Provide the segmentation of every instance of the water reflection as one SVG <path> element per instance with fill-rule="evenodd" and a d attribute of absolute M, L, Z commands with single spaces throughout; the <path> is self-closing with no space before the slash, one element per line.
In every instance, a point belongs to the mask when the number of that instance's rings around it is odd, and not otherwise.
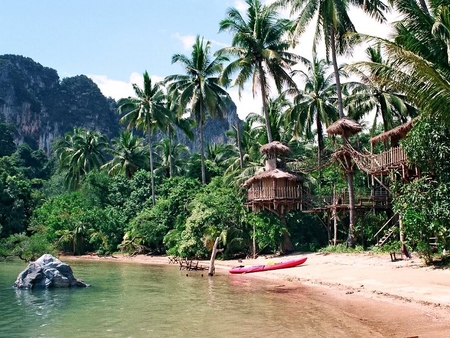
<path fill-rule="evenodd" d="M 39 316 L 43 319 L 47 319 L 56 311 L 66 306 L 70 301 L 70 299 L 74 290 L 68 289 L 41 289 L 31 290 L 15 289 L 16 301 L 18 306 L 23 308 L 28 315 L 35 315 Z"/>

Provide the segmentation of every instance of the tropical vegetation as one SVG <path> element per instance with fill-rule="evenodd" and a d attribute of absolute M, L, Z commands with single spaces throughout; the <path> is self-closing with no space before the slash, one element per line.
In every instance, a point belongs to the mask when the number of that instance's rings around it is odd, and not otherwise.
<path fill-rule="evenodd" d="M 369 196 L 375 183 L 351 162 L 346 171 L 331 154 L 346 142 L 364 154 L 374 145 L 368 140 L 378 132 L 387 131 L 413 120 L 413 128 L 400 142 L 412 166 L 417 168 L 414 181 L 395 180 L 401 174 L 394 172 L 380 185 L 391 184 L 394 212 L 399 215 L 408 248 L 417 252 L 429 262 L 450 248 L 450 166 L 450 115 L 447 109 L 450 105 L 450 20 L 449 4 L 443 1 L 428 2 L 392 0 L 392 8 L 379 1 L 315 0 L 280 0 L 268 5 L 259 0 L 247 0 L 245 12 L 231 7 L 218 25 L 220 31 L 232 33 L 231 46 L 215 51 L 209 41 L 197 36 L 190 55 L 175 54 L 171 61 L 182 66 L 185 73 L 167 76 L 163 82 L 156 82 L 144 71 L 142 87 L 134 83 L 135 96 L 117 102 L 122 131 L 119 137 L 111 140 L 97 131 L 78 126 L 53 143 L 51 157 L 25 144 L 15 144 L 13 127 L 0 121 L 0 257 L 17 256 L 28 261 L 45 252 L 66 251 L 76 255 L 92 252 L 102 255 L 116 252 L 166 254 L 193 258 L 208 258 L 215 239 L 219 238 L 223 259 L 281 251 L 287 233 L 296 251 L 315 251 L 329 246 L 331 222 L 340 222 L 336 239 L 360 250 L 375 248 L 378 242 L 377 234 L 388 214 L 369 212 L 358 218 L 354 212 L 337 214 L 290 212 L 282 220 L 268 211 L 254 213 L 247 209 L 244 181 L 263 169 L 265 158 L 258 150 L 266 143 L 278 140 L 291 148 L 285 168 L 293 168 L 302 175 L 304 194 L 323 203 L 328 197 L 346 193 Z M 208 144 L 203 137 L 207 120 L 226 116 L 233 103 L 227 90 L 234 86 L 241 92 L 248 86 L 262 98 L 262 112 L 248 112 L 246 119 L 230 127 L 227 144 Z M 389 39 L 358 34 L 348 13 L 351 6 L 361 7 L 368 14 L 383 21 L 385 12 L 391 8 L 401 14 L 401 19 L 391 25 L 396 33 Z M 351 118 L 365 126 L 366 116 L 376 116 L 371 128 L 344 141 L 325 132 L 328 127 L 343 118 Z M 296 54 L 295 46 L 309 24 L 316 19 L 313 50 Z M 368 44 L 366 60 L 352 60 L 346 66 L 338 64 L 338 57 L 362 42 Z M 201 148 L 197 152 L 178 140 L 180 132 L 198 139 Z M 326 55 L 319 55 L 317 46 L 321 38 L 325 45 Z M 287 7 L 291 16 L 285 19 L 280 12 Z M 384 142 L 378 151 L 397 145 Z M 400 244 L 394 238 L 389 245 L 393 248 Z"/>

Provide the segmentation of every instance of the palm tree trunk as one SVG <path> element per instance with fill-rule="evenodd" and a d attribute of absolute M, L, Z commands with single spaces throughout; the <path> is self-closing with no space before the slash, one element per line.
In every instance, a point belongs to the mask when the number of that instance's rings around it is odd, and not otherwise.
<path fill-rule="evenodd" d="M 202 184 L 206 184 L 206 174 L 205 165 L 204 146 L 203 126 L 203 109 L 204 108 L 200 107 L 200 122 L 199 126 L 200 140 L 201 163 L 201 170 L 202 180 Z"/>
<path fill-rule="evenodd" d="M 150 167 L 151 183 L 151 187 L 152 203 L 153 207 L 155 204 L 155 191 L 154 180 L 153 161 L 152 146 L 151 135 L 151 131 L 149 128 L 148 133 L 149 152 L 150 163 Z"/>
<path fill-rule="evenodd" d="M 258 65 L 260 82 L 261 88 L 262 102 L 263 110 L 265 121 L 268 143 L 271 143 L 273 139 L 272 138 L 271 128 L 270 123 L 269 115 L 267 107 L 267 98 L 266 87 L 266 83 L 264 75 L 264 71 L 261 62 L 259 62 Z"/>
<path fill-rule="evenodd" d="M 237 141 L 238 148 L 239 154 L 240 165 L 240 169 L 243 169 L 244 165 L 243 158 L 243 154 L 241 140 L 240 132 L 239 123 L 236 123 Z"/>
<path fill-rule="evenodd" d="M 169 131 L 169 136 L 168 134 L 169 140 L 168 139 L 169 145 L 168 162 L 169 166 L 169 177 L 172 178 L 173 176 L 172 159 L 172 136 L 173 136 L 171 131 Z"/>
<path fill-rule="evenodd" d="M 318 175 L 319 189 L 321 186 L 321 177 L 322 179 L 321 172 L 321 164 L 322 154 L 324 146 L 323 133 L 323 129 L 319 114 L 317 111 L 316 116 L 316 127 L 317 131 L 318 147 L 318 155 L 317 153 L 318 159 Z"/>
<path fill-rule="evenodd" d="M 331 48 L 332 60 L 335 77 L 336 85 L 338 100 L 339 118 L 343 118 L 344 116 L 343 110 L 342 93 L 338 67 L 337 63 L 335 33 L 334 29 L 332 29 L 331 32 Z"/>

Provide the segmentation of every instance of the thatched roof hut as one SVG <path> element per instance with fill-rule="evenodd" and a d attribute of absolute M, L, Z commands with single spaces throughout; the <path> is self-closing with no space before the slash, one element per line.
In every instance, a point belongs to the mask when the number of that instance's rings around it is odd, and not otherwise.
<path fill-rule="evenodd" d="M 370 143 L 373 145 L 376 143 L 381 142 L 385 142 L 390 139 L 391 141 L 391 145 L 393 146 L 397 145 L 400 139 L 404 138 L 407 134 L 412 128 L 414 123 L 414 120 L 412 120 L 408 122 L 399 126 L 388 131 L 378 135 L 370 139 Z"/>
<path fill-rule="evenodd" d="M 345 117 L 340 119 L 332 124 L 327 128 L 326 132 L 331 135 L 341 135 L 345 137 L 347 137 L 358 133 L 362 130 L 362 126 L 359 123 L 352 119 L 347 117 Z"/>
<path fill-rule="evenodd" d="M 247 205 L 251 207 L 254 212 L 258 212 L 262 210 L 268 210 L 280 216 L 292 210 L 297 210 L 301 209 L 302 193 L 302 177 L 282 171 L 278 169 L 273 170 L 264 171 L 257 174 L 245 181 L 243 185 L 247 188 Z"/>
<path fill-rule="evenodd" d="M 266 162 L 265 167 L 266 171 L 268 171 L 273 170 L 277 168 L 277 159 L 278 155 L 285 155 L 291 152 L 291 149 L 287 146 L 278 141 L 273 141 L 273 142 L 263 145 L 260 149 L 261 153 L 266 154 Z"/>
<path fill-rule="evenodd" d="M 266 171 L 264 171 L 256 174 L 250 178 L 246 180 L 243 184 L 243 186 L 250 186 L 253 182 L 267 179 L 276 180 L 284 180 L 282 179 L 289 181 L 299 181 L 303 180 L 299 176 L 289 173 L 277 169 Z"/>
<path fill-rule="evenodd" d="M 273 141 L 273 142 L 263 145 L 260 149 L 261 153 L 266 154 L 279 154 L 283 155 L 287 154 L 291 152 L 291 149 L 287 146 L 278 141 Z"/>

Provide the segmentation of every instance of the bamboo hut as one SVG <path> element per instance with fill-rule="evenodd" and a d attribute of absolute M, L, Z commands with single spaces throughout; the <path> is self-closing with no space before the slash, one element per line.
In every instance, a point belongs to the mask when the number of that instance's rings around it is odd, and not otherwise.
<path fill-rule="evenodd" d="M 406 137 L 409 131 L 413 128 L 414 120 L 412 120 L 388 131 L 380 134 L 370 139 L 371 147 L 371 175 L 389 175 L 394 170 L 398 170 L 401 174 L 402 181 L 409 181 L 420 175 L 418 168 L 417 168 L 409 163 L 406 154 L 400 144 L 400 140 Z M 374 145 L 381 142 L 384 144 L 384 151 L 380 153 L 374 153 Z"/>
<path fill-rule="evenodd" d="M 298 210 L 301 206 L 302 191 L 301 187 L 302 181 L 302 177 L 298 175 L 286 172 L 277 168 L 277 163 L 278 155 L 284 156 L 290 152 L 290 148 L 277 141 L 261 146 L 260 152 L 266 155 L 265 170 L 255 175 L 244 182 L 243 186 L 247 188 L 247 206 L 251 207 L 252 211 L 257 212 L 264 210 L 268 210 L 274 213 L 278 216 L 282 216 L 286 213 L 292 210 Z"/>

